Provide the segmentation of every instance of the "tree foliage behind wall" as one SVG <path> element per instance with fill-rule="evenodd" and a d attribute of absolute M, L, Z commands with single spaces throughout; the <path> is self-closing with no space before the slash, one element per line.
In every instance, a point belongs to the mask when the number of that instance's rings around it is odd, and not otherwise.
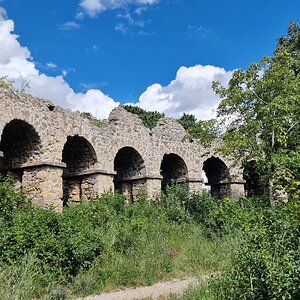
<path fill-rule="evenodd" d="M 5 77 L 0 77 L 0 87 L 7 89 L 11 89 L 13 84 L 13 81 L 9 80 L 8 78 L 4 76 Z"/>
<path fill-rule="evenodd" d="M 156 111 L 147 111 L 139 107 L 130 105 L 125 105 L 124 108 L 129 112 L 138 115 L 139 117 L 143 122 L 144 126 L 151 129 L 155 127 L 158 121 L 165 116 L 163 113 L 160 113 Z"/>

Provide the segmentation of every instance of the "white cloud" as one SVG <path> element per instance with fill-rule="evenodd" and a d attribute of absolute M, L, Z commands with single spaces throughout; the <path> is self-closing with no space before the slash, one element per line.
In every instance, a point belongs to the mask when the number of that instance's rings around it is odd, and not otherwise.
<path fill-rule="evenodd" d="M 120 14 L 122 13 L 117 14 L 117 18 L 121 19 L 125 19 L 123 20 L 127 21 L 128 25 L 132 26 L 135 25 L 133 26 L 143 27 L 145 26 L 145 22 L 144 21 L 136 20 L 130 15 L 131 14 L 127 12 L 123 14 Z"/>
<path fill-rule="evenodd" d="M 121 19 L 125 22 L 120 22 L 116 24 L 115 29 L 115 30 L 120 32 L 125 35 L 129 32 L 131 32 L 131 28 L 134 27 L 144 27 L 145 25 L 145 21 L 141 20 L 137 20 L 131 16 L 132 15 L 128 12 L 127 12 L 123 14 L 121 13 L 117 14 L 117 18 L 120 19 Z"/>
<path fill-rule="evenodd" d="M 147 110 L 157 110 L 166 114 L 177 118 L 181 116 L 184 112 L 196 115 L 197 119 L 207 119 L 212 118 L 217 107 L 220 102 L 220 98 L 213 91 L 211 87 L 213 81 L 219 81 L 224 85 L 226 85 L 231 77 L 232 72 L 227 72 L 225 69 L 213 66 L 208 66 L 197 65 L 192 67 L 181 67 L 178 71 L 175 80 L 171 81 L 170 84 L 164 87 L 159 84 L 154 84 L 148 87 L 144 93 L 140 97 L 137 105 Z"/>
<path fill-rule="evenodd" d="M 98 90 L 89 90 L 85 93 L 75 93 L 74 91 L 65 80 L 63 76 L 52 77 L 41 73 L 37 70 L 35 65 L 31 60 L 31 56 L 30 52 L 27 48 L 20 45 L 17 35 L 13 34 L 14 28 L 14 21 L 6 19 L 6 12 L 2 8 L 0 11 L 0 76 L 6 76 L 10 79 L 15 81 L 15 85 L 18 89 L 27 81 L 30 87 L 30 92 L 32 95 L 48 99 L 61 106 L 82 111 L 87 111 L 100 118 L 106 118 L 111 110 L 120 104 Z M 64 70 L 64 76 L 68 73 Z"/>
<path fill-rule="evenodd" d="M 58 25 L 56 26 L 60 29 L 58 30 L 64 31 L 68 31 L 80 28 L 81 26 L 81 25 L 74 21 L 70 21 L 68 22 L 67 22 L 63 24 Z"/>
<path fill-rule="evenodd" d="M 0 76 L 6 76 L 15 81 L 15 86 L 20 87 L 25 82 L 29 82 L 30 88 L 30 93 L 36 96 L 48 99 L 60 106 L 91 113 L 99 118 L 106 118 L 111 110 L 120 104 L 118 102 L 102 92 L 89 86 L 85 87 L 86 92 L 76 93 L 65 80 L 64 76 L 67 76 L 67 70 L 63 70 L 63 75 L 52 77 L 40 72 L 32 61 L 30 51 L 19 43 L 17 35 L 13 34 L 14 28 L 14 22 L 6 18 L 6 11 L 0 8 Z M 226 86 L 233 72 L 229 72 L 222 68 L 211 66 L 196 65 L 192 67 L 181 67 L 178 71 L 174 80 L 170 82 L 167 86 L 163 86 L 157 83 L 150 86 L 140 95 L 139 101 L 135 104 L 147 110 L 156 110 L 164 113 L 168 116 L 180 117 L 183 112 L 194 114 L 201 119 L 207 119 L 213 117 L 212 110 L 216 108 L 220 101 L 219 97 L 215 95 L 211 88 L 212 81 L 217 80 Z"/>
<path fill-rule="evenodd" d="M 129 29 L 124 23 L 119 23 L 115 25 L 115 30 L 122 33 L 122 34 L 126 35 Z"/>
<path fill-rule="evenodd" d="M 48 62 L 50 63 L 46 63 L 46 66 L 51 69 L 53 69 L 57 68 L 57 65 L 52 62 Z"/>
<path fill-rule="evenodd" d="M 160 1 L 158 0 L 81 0 L 79 4 L 80 9 L 77 14 L 77 18 L 81 19 L 82 18 L 86 15 L 92 18 L 105 11 L 110 10 L 125 8 L 131 5 L 137 6 L 137 8 L 141 7 L 145 7 L 147 5 L 152 5 L 156 4 Z M 143 10 L 138 11 L 141 13 L 142 11 Z"/>

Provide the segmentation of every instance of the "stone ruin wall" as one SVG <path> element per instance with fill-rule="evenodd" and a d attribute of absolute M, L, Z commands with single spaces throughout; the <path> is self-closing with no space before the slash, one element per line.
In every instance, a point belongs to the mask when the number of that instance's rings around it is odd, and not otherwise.
<path fill-rule="evenodd" d="M 114 191 L 116 178 L 121 177 L 123 192 L 129 194 L 133 200 L 141 189 L 145 190 L 151 198 L 160 195 L 162 181 L 161 168 L 164 157 L 169 154 L 175 154 L 182 160 L 187 170 L 182 181 L 188 182 L 190 189 L 194 191 L 201 191 L 203 184 L 202 171 L 204 162 L 214 155 L 219 157 L 229 169 L 231 177 L 229 190 L 234 194 L 240 195 L 244 193 L 244 182 L 242 178 L 242 170 L 237 165 L 231 168 L 232 162 L 227 158 L 214 154 L 215 145 L 205 149 L 198 141 L 186 138 L 187 134 L 181 125 L 171 118 L 164 118 L 159 121 L 156 127 L 151 130 L 145 127 L 140 119 L 135 115 L 128 112 L 122 107 L 114 109 L 107 120 L 104 120 L 102 127 L 97 127 L 90 124 L 89 120 L 81 117 L 79 112 L 75 112 L 56 106 L 50 102 L 27 95 L 0 88 L 0 132 L 1 136 L 0 151 L 0 172 L 9 171 L 15 179 L 15 185 L 25 193 L 36 203 L 42 205 L 53 205 L 60 211 L 64 201 L 78 202 L 108 190 Z M 129 157 L 135 150 L 142 160 L 142 167 L 137 167 L 130 170 L 122 170 L 122 157 L 120 158 L 121 164 L 118 170 L 116 156 L 122 154 L 121 148 L 127 150 Z M 20 133 L 18 128 L 30 128 L 39 141 L 38 147 L 26 150 L 26 134 Z M 81 161 L 75 154 L 79 152 L 85 158 Z M 71 166 L 78 163 L 78 168 Z M 19 139 L 25 139 L 24 143 Z M 79 146 L 76 150 L 76 142 Z"/>

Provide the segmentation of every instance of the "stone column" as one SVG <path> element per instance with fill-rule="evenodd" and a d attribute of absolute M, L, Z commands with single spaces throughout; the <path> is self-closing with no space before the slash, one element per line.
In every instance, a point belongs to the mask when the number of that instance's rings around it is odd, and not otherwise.
<path fill-rule="evenodd" d="M 90 191 L 92 191 L 92 196 L 95 196 L 100 195 L 105 192 L 111 191 L 114 192 L 114 179 L 115 173 L 112 173 L 101 170 L 96 170 L 93 174 L 89 176 L 90 180 Z M 84 179 L 82 184 L 83 184 L 89 180 Z M 93 182 L 93 186 L 91 188 L 91 186 L 92 181 Z"/>
<path fill-rule="evenodd" d="M 189 190 L 192 193 L 201 193 L 202 191 L 203 182 L 205 182 L 201 179 L 191 178 L 188 180 Z"/>
<path fill-rule="evenodd" d="M 161 194 L 161 189 L 162 179 L 164 179 L 160 176 L 148 176 L 146 182 L 146 189 L 149 199 L 154 200 L 154 199 L 158 199 L 159 201 Z"/>
<path fill-rule="evenodd" d="M 81 181 L 82 181 L 81 177 L 64 177 L 63 187 L 65 195 L 63 196 L 67 197 L 67 202 L 80 203 L 81 199 Z M 65 198 L 64 201 L 66 201 Z"/>
<path fill-rule="evenodd" d="M 232 197 L 238 198 L 245 197 L 245 187 L 246 181 L 244 180 L 235 180 L 230 183 L 231 193 Z"/>
<path fill-rule="evenodd" d="M 27 195 L 31 199 L 33 203 L 42 206 L 53 206 L 56 211 L 61 211 L 63 205 L 62 198 L 63 194 L 62 177 L 63 172 L 64 164 L 43 164 L 27 166 L 23 168 L 22 187 L 22 192 Z"/>

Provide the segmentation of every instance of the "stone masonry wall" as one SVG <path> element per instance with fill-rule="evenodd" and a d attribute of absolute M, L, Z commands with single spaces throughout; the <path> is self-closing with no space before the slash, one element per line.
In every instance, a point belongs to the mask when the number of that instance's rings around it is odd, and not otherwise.
<path fill-rule="evenodd" d="M 139 173 L 137 177 L 125 178 L 135 181 L 131 185 L 132 192 L 135 196 L 138 192 L 136 181 L 140 182 L 142 188 L 147 190 L 149 195 L 154 196 L 159 194 L 163 177 L 161 171 L 161 165 L 165 155 L 174 154 L 180 157 L 186 166 L 187 172 L 185 176 L 188 180 L 193 191 L 201 191 L 203 182 L 201 174 L 204 161 L 214 155 L 214 146 L 204 149 L 197 140 L 186 138 L 187 134 L 181 125 L 174 120 L 169 118 L 161 119 L 155 128 L 151 130 L 145 127 L 137 116 L 130 113 L 121 107 L 114 109 L 102 127 L 92 126 L 88 120 L 81 117 L 79 112 L 74 112 L 56 106 L 50 102 L 28 95 L 18 93 L 0 88 L 0 133 L 1 137 L 0 146 L 0 172 L 23 170 L 21 181 L 22 189 L 37 203 L 45 205 L 54 204 L 59 211 L 62 207 L 63 189 L 63 177 L 69 173 L 76 173 L 81 182 L 76 185 L 77 192 L 73 195 L 77 200 L 101 193 L 106 190 L 114 190 L 114 180 L 118 172 L 114 163 L 117 154 L 123 147 L 131 147 L 139 154 L 143 161 L 143 171 Z M 81 149 L 82 155 L 86 153 L 87 158 L 92 152 L 93 156 L 88 159 L 83 167 L 71 165 L 79 158 L 62 154 L 66 144 L 70 139 L 87 142 L 88 148 Z M 231 166 L 232 161 L 227 158 L 219 157 L 228 166 L 234 182 L 241 189 L 235 189 L 242 193 L 244 183 L 242 179 L 242 169 L 238 166 Z M 21 128 L 29 136 L 25 136 L 17 132 Z M 15 147 L 19 148 L 18 152 L 11 150 Z"/>

